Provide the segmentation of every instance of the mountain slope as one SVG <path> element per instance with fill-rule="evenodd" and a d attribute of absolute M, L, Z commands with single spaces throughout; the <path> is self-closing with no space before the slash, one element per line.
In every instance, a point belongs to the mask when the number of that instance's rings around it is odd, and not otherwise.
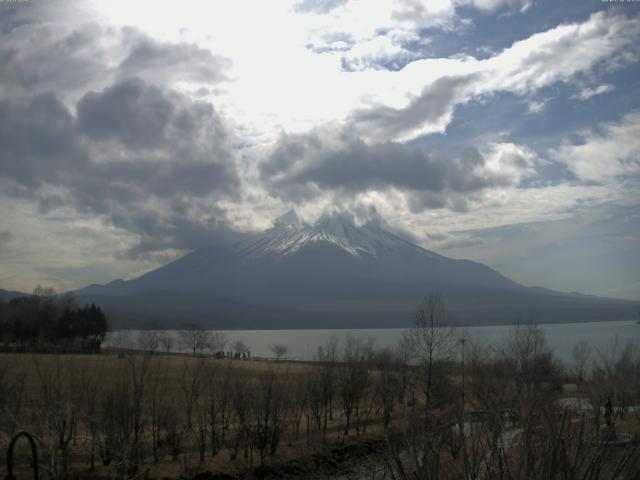
<path fill-rule="evenodd" d="M 412 244 L 374 224 L 357 226 L 348 218 L 340 216 L 325 217 L 312 225 L 299 220 L 294 212 L 290 212 L 273 222 L 273 227 L 262 234 L 226 247 L 205 247 L 131 281 L 118 280 L 103 286 L 93 285 L 75 292 L 79 298 L 113 306 L 118 312 L 137 311 L 148 316 L 169 314 L 177 322 L 188 318 L 237 328 L 271 328 L 284 325 L 291 327 L 380 326 L 398 326 L 410 323 L 413 309 L 425 294 L 436 292 L 444 294 L 453 318 L 466 323 L 504 323 L 531 316 L 540 321 L 606 320 L 628 315 L 634 303 L 580 297 L 525 287 L 510 280 L 485 265 L 470 261 L 450 259 Z"/>
<path fill-rule="evenodd" d="M 15 298 L 30 296 L 30 294 L 14 291 L 0 289 L 0 300 L 7 302 Z"/>

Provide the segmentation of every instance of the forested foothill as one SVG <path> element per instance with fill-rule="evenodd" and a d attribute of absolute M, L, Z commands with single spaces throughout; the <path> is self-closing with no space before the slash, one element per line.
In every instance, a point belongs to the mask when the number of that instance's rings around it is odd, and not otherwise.
<path fill-rule="evenodd" d="M 107 331 L 107 319 L 101 308 L 94 304 L 80 306 L 76 305 L 72 297 L 57 295 L 53 289 L 37 286 L 32 295 L 13 298 L 6 302 L 0 299 L 0 349 L 4 351 L 27 352 L 92 353 L 99 353 Z"/>
<path fill-rule="evenodd" d="M 564 364 L 555 358 L 542 330 L 535 324 L 517 325 L 500 345 L 481 346 L 449 324 L 443 299 L 432 295 L 417 309 L 414 325 L 395 348 L 377 349 L 374 341 L 356 337 L 334 338 L 318 349 L 313 362 L 294 362 L 278 357 L 276 361 L 262 361 L 245 356 L 215 354 L 221 351 L 247 349 L 246 345 L 227 345 L 224 335 L 190 328 L 179 339 L 184 354 L 174 354 L 165 332 L 141 332 L 130 339 L 131 348 L 99 355 L 6 353 L 0 355 L 0 451 L 6 450 L 10 438 L 20 431 L 32 432 L 40 451 L 40 478 L 175 478 L 204 480 L 265 478 L 398 480 L 413 479 L 523 479 L 604 480 L 640 479 L 640 352 L 637 345 L 615 345 L 607 352 L 592 351 L 586 343 L 577 344 L 572 361 Z M 28 456 L 22 456 L 17 469 L 29 476 Z"/>

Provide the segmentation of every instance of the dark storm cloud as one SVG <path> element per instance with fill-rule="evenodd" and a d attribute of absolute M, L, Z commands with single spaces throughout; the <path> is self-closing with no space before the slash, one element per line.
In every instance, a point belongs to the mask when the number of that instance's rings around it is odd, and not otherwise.
<path fill-rule="evenodd" d="M 77 120 L 53 94 L 43 94 L 30 98 L 0 101 L 0 174 L 28 187 L 38 187 L 44 183 L 68 185 L 80 176 L 87 175 L 109 184 L 111 180 L 140 187 L 147 193 L 156 195 L 178 193 L 201 196 L 217 192 L 233 195 L 240 182 L 233 163 L 222 121 L 210 104 L 191 101 L 179 94 L 152 86 L 138 80 L 129 80 L 108 88 L 99 93 L 91 92 L 79 101 Z M 96 162 L 94 158 L 97 152 L 104 161 Z M 145 155 L 145 150 L 159 150 L 158 154 L 152 153 Z M 97 142 L 89 143 L 86 137 Z"/>
<path fill-rule="evenodd" d="M 166 80 L 173 79 L 198 82 L 215 83 L 226 80 L 225 72 L 231 65 L 231 60 L 213 54 L 208 50 L 189 43 L 170 43 L 157 41 L 134 29 L 128 28 L 124 30 L 125 37 L 131 37 L 131 47 L 127 56 L 119 66 L 120 74 L 124 76 L 143 76 L 152 75 L 155 80 L 160 76 Z"/>
<path fill-rule="evenodd" d="M 0 100 L 0 176 L 14 180 L 17 184 L 30 188 L 36 188 L 45 183 L 57 184 L 69 179 L 68 172 L 80 171 L 85 169 L 88 163 L 88 152 L 78 140 L 74 127 L 74 118 L 62 103 L 53 94 L 49 93 L 29 98 L 10 99 Z"/>
<path fill-rule="evenodd" d="M 285 135 L 280 138 L 270 155 L 260 166 L 260 173 L 274 195 L 286 200 L 309 199 L 329 191 L 351 196 L 372 190 L 383 191 L 392 188 L 410 193 L 410 207 L 415 211 L 446 207 L 456 210 L 465 210 L 467 197 L 488 188 L 510 185 L 516 181 L 511 175 L 499 173 L 487 168 L 486 158 L 475 149 L 468 148 L 455 158 L 438 153 L 428 153 L 418 148 L 412 148 L 395 142 L 367 143 L 355 135 L 343 131 L 338 133 L 322 131 L 295 135 Z M 514 155 L 508 159 L 512 166 L 525 168 L 526 162 Z"/>
<path fill-rule="evenodd" d="M 426 189 L 438 191 L 443 189 L 447 165 L 436 157 L 427 156 L 418 150 L 405 147 L 391 142 L 370 145 L 358 138 L 344 135 L 338 145 L 333 145 L 316 134 L 283 137 L 278 143 L 268 162 L 261 166 L 262 173 L 273 175 L 279 184 L 286 183 L 304 184 L 312 182 L 322 188 L 343 189 L 353 191 L 382 188 L 388 185 L 416 189 Z"/>
<path fill-rule="evenodd" d="M 97 142 L 96 150 L 102 155 L 114 156 L 108 160 L 116 160 L 122 147 L 129 148 L 127 161 L 110 161 L 96 166 L 101 178 L 130 179 L 134 184 L 146 183 L 149 193 L 160 196 L 183 192 L 199 197 L 218 191 L 233 197 L 239 186 L 239 178 L 234 165 L 224 124 L 210 103 L 189 100 L 183 95 L 150 85 L 138 79 L 124 81 L 99 92 L 90 92 L 78 102 L 77 129 Z"/>
<path fill-rule="evenodd" d="M 101 92 L 89 92 L 77 104 L 78 124 L 80 130 L 93 139 L 102 140 L 112 139 L 133 148 L 165 148 L 165 142 L 166 128 L 174 112 L 174 103 L 160 88 L 149 86 L 138 80 L 129 80 L 110 87 Z"/>
<path fill-rule="evenodd" d="M 6 86 L 18 87 L 28 91 L 69 91 L 79 89 L 95 80 L 101 80 L 110 74 L 109 53 L 100 43 L 100 39 L 119 38 L 118 31 L 93 24 L 86 24 L 70 31 L 57 25 L 34 23 L 24 25 L 1 37 L 0 56 L 3 61 L 0 70 L 0 83 Z"/>
<path fill-rule="evenodd" d="M 34 203 L 40 214 L 47 214 L 63 206 L 84 214 L 98 216 L 106 223 L 123 228 L 140 236 L 140 243 L 130 255 L 141 256 L 149 249 L 189 248 L 228 235 L 224 210 L 215 206 L 219 200 L 237 198 L 240 182 L 223 122 L 213 107 L 205 102 L 193 102 L 173 90 L 156 86 L 181 81 L 215 84 L 224 80 L 229 61 L 195 45 L 182 42 L 174 43 L 155 40 L 135 28 L 114 28 L 90 23 L 69 27 L 54 20 L 75 7 L 67 2 L 52 0 L 12 5 L 0 2 L 0 165 L 0 195 Z"/>
<path fill-rule="evenodd" d="M 47 0 L 46 2 L 42 1 L 6 1 L 0 2 L 0 34 L 7 34 L 18 27 L 40 21 L 44 18 L 51 18 L 56 10 L 65 3 L 64 0 Z"/>
<path fill-rule="evenodd" d="M 107 81 L 137 77 L 156 84 L 167 85 L 177 81 L 193 82 L 210 85 L 227 80 L 226 72 L 231 65 L 230 60 L 190 43 L 182 42 L 173 43 L 155 40 L 133 27 L 114 28 L 92 23 L 81 24 L 73 29 L 59 25 L 34 21 L 21 24 L 0 37 L 0 84 L 29 91 L 81 92 L 92 85 L 103 85 Z"/>
<path fill-rule="evenodd" d="M 64 199 L 57 195 L 42 195 L 37 199 L 38 207 L 38 212 L 45 215 L 59 207 L 63 207 L 66 203 Z"/>
<path fill-rule="evenodd" d="M 209 242 L 216 235 L 228 235 L 224 210 L 211 207 L 210 201 L 237 198 L 240 182 L 223 123 L 213 107 L 209 103 L 192 101 L 173 91 L 153 86 L 139 80 L 126 80 L 99 92 L 88 93 L 78 102 L 76 118 L 53 94 L 41 94 L 34 97 L 0 101 L 0 175 L 3 195 L 31 198 L 43 213 L 60 206 L 69 206 L 80 212 L 101 216 L 106 222 L 140 235 L 141 242 L 134 253 L 141 256 L 145 248 L 189 248 Z M 45 188 L 55 188 L 64 193 L 57 195 L 46 195 Z"/>
<path fill-rule="evenodd" d="M 12 240 L 13 236 L 10 231 L 6 230 L 0 230 L 0 243 L 6 243 Z"/>
<path fill-rule="evenodd" d="M 137 244 L 120 255 L 123 258 L 139 259 L 152 258 L 156 253 L 171 249 L 178 249 L 193 250 L 206 245 L 224 245 L 243 238 L 226 219 L 226 211 L 219 209 L 208 210 L 206 218 L 201 218 L 197 223 L 181 212 L 179 206 L 172 205 L 171 213 L 162 215 L 152 212 L 139 212 L 134 215 L 116 215 L 112 219 L 114 225 L 131 231 L 140 232 L 140 239 Z"/>
<path fill-rule="evenodd" d="M 424 124 L 440 122 L 443 117 L 451 112 L 455 104 L 461 100 L 465 88 L 476 80 L 476 74 L 457 77 L 444 77 L 425 87 L 420 95 L 411 101 L 406 107 L 398 109 L 386 106 L 374 106 L 367 109 L 356 110 L 352 116 L 353 125 L 360 134 L 372 138 L 381 140 L 398 138 L 407 135 Z"/>

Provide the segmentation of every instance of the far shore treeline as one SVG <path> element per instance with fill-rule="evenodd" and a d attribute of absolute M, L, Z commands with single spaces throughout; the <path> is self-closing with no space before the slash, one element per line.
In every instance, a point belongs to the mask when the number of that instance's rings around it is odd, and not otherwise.
<path fill-rule="evenodd" d="M 51 288 L 36 286 L 32 295 L 13 298 L 7 302 L 0 301 L 0 348 L 5 351 L 60 352 L 98 353 L 107 333 L 107 319 L 102 309 L 94 304 L 78 306 L 72 297 L 61 297 Z"/>

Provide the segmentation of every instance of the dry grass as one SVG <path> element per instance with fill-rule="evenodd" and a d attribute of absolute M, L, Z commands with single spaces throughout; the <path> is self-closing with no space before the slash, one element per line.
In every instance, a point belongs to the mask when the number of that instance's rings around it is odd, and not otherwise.
<path fill-rule="evenodd" d="M 129 355 L 121 356 L 115 353 L 96 355 L 70 354 L 72 355 L 20 353 L 0 353 L 0 368 L 6 369 L 4 383 L 9 383 L 24 379 L 24 395 L 31 400 L 37 400 L 39 393 L 41 375 L 53 374 L 59 369 L 63 376 L 72 379 L 94 379 L 99 378 L 101 383 L 116 379 L 127 372 Z M 175 392 L 184 378 L 185 372 L 193 371 L 196 367 L 205 365 L 220 369 L 229 368 L 241 375 L 259 375 L 271 371 L 288 375 L 304 374 L 310 370 L 310 365 L 299 362 L 214 359 L 210 357 L 196 357 L 181 355 L 157 355 L 150 356 L 150 374 L 159 375 L 161 380 L 170 390 Z M 132 357 L 143 357 L 138 353 Z"/>
<path fill-rule="evenodd" d="M 21 385 L 19 420 L 13 431 L 26 430 L 42 437 L 46 434 L 40 424 L 46 408 L 44 386 L 60 385 L 62 396 L 69 400 L 81 392 L 92 391 L 99 396 L 105 391 L 121 388 L 124 380 L 132 376 L 135 368 L 140 369 L 144 358 L 141 353 L 121 355 L 116 353 L 95 355 L 27 354 L 5 353 L 0 355 L 0 370 L 3 374 L 0 385 Z M 285 395 L 308 374 L 312 366 L 301 362 L 237 360 L 192 357 L 183 355 L 157 355 L 148 356 L 146 406 L 151 399 L 151 383 L 157 381 L 164 397 L 176 408 L 175 414 L 179 419 L 184 417 L 182 406 L 185 399 L 185 389 L 195 372 L 199 371 L 205 375 L 223 375 L 227 373 L 233 378 L 259 385 L 261 377 L 273 372 L 285 380 Z M 204 463 L 199 460 L 193 438 L 186 441 L 181 455 L 173 462 L 165 452 L 158 463 L 153 462 L 149 441 L 145 432 L 145 461 L 141 471 L 148 470 L 151 478 L 174 477 L 181 474 L 206 470 L 230 472 L 241 472 L 260 463 L 259 455 L 254 449 L 246 458 L 243 451 L 232 461 L 229 449 L 223 448 L 213 459 L 208 452 Z M 309 432 L 301 425 L 299 438 L 294 437 L 292 425 L 288 425 L 276 454 L 268 459 L 269 462 L 282 462 L 307 456 L 326 446 L 344 441 L 341 411 L 336 400 L 333 415 L 334 420 L 329 422 L 326 433 Z M 88 472 L 89 434 L 87 426 L 80 421 L 71 450 L 71 471 Z M 366 435 L 358 435 L 360 439 L 381 435 L 381 421 L 372 413 Z M 113 466 L 103 467 L 97 457 L 95 475 L 114 475 Z M 0 431 L 0 450 L 6 451 L 9 439 L 8 433 Z M 41 452 L 41 461 L 46 462 L 46 454 Z M 357 437 L 353 429 L 352 437 Z"/>

